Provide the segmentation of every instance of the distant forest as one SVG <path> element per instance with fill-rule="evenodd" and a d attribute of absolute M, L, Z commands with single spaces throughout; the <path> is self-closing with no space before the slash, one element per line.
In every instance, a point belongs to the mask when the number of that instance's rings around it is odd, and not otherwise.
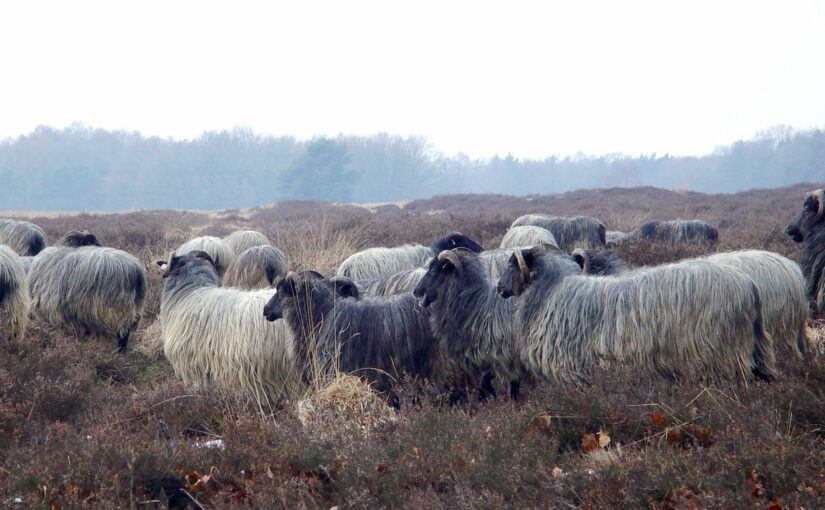
<path fill-rule="evenodd" d="M 404 137 L 381 134 L 370 136 L 342 136 L 301 141 L 291 137 L 261 136 L 245 128 L 205 133 L 196 139 L 180 141 L 144 136 L 135 132 L 103 130 L 76 124 L 62 130 L 40 126 L 31 134 L 0 141 L 0 210 L 55 211 L 114 211 L 130 209 L 229 209 L 250 207 L 291 199 L 314 199 L 365 203 L 392 201 L 458 193 L 496 193 L 518 195 L 557 193 L 576 189 L 647 186 L 715 193 L 786 186 L 797 182 L 825 182 L 825 130 L 794 131 L 786 127 L 774 127 L 747 141 L 740 141 L 700 157 L 675 157 L 657 154 L 634 156 L 619 154 L 596 156 L 551 157 L 541 160 L 519 159 L 509 156 L 475 160 L 462 155 L 446 158 L 422 137 Z"/>

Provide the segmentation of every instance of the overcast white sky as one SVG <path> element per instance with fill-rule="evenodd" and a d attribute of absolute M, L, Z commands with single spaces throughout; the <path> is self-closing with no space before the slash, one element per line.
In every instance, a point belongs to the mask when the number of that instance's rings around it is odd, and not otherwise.
<path fill-rule="evenodd" d="M 462 151 L 474 158 L 510 153 L 520 158 L 571 154 L 638 153 L 702 154 L 780 123 L 800 128 L 825 127 L 825 1 L 582 1 L 578 2 L 384 1 L 194 2 L 172 1 L 36 1 L 2 2 L 0 16 L 0 138 L 25 134 L 42 124 L 62 128 L 76 121 L 95 127 L 127 130 L 179 139 L 196 137 L 204 131 L 246 126 L 258 133 L 306 138 L 319 135 L 392 133 L 423 135 L 448 156 Z"/>

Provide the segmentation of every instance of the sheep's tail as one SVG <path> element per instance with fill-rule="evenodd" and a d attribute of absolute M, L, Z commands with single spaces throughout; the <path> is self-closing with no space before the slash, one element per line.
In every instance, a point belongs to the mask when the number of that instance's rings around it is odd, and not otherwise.
<path fill-rule="evenodd" d="M 773 346 L 773 340 L 764 329 L 763 324 L 761 299 L 755 284 L 751 284 L 752 291 L 754 298 L 755 316 L 753 324 L 754 326 L 754 348 L 753 353 L 754 367 L 752 370 L 754 376 L 758 379 L 764 380 L 769 382 L 775 379 L 775 356 Z"/>

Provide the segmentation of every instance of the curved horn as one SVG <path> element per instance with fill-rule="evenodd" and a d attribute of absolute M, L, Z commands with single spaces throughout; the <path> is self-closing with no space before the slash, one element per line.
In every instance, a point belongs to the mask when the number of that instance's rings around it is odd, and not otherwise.
<path fill-rule="evenodd" d="M 817 221 L 822 218 L 822 217 L 825 212 L 825 191 L 822 189 L 816 189 L 812 194 L 817 198 L 818 202 L 818 209 L 814 221 Z"/>
<path fill-rule="evenodd" d="M 459 275 L 459 276 L 463 275 L 463 266 L 459 258 L 455 252 L 451 250 L 446 250 L 439 253 L 438 258 L 439 261 L 447 261 L 451 263 L 456 269 Z"/>
<path fill-rule="evenodd" d="M 515 249 L 514 253 L 518 266 L 525 284 L 530 281 L 530 273 L 522 253 L 520 249 Z"/>

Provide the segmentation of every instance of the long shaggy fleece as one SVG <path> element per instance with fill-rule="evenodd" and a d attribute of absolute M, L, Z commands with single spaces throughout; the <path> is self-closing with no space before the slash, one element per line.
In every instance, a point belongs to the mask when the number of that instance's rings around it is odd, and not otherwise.
<path fill-rule="evenodd" d="M 0 245 L 7 245 L 20 256 L 32 256 L 37 254 L 47 246 L 47 239 L 45 234 L 40 227 L 28 221 L 0 218 Z"/>
<path fill-rule="evenodd" d="M 212 236 L 202 236 L 190 240 L 184 243 L 173 252 L 178 255 L 183 255 L 193 251 L 202 251 L 208 254 L 212 259 L 218 271 L 218 274 L 221 278 L 235 257 L 235 252 L 219 238 Z"/>
<path fill-rule="evenodd" d="M 252 247 L 238 254 L 232 261 L 223 277 L 222 281 L 224 286 L 251 289 L 263 288 L 273 286 L 276 279 L 284 276 L 288 273 L 289 267 L 285 255 L 278 249 L 270 245 L 262 245 Z"/>
<path fill-rule="evenodd" d="M 0 245 L 0 340 L 20 340 L 24 336 L 30 309 L 30 299 L 27 276 L 19 261 L 17 254 L 5 245 Z"/>
<path fill-rule="evenodd" d="M 497 294 L 494 285 L 490 283 L 487 271 L 477 254 L 464 250 L 454 250 L 440 254 L 430 262 L 426 273 L 414 290 L 414 295 L 424 299 L 423 303 L 430 312 L 430 323 L 432 330 L 444 349 L 458 366 L 476 379 L 483 379 L 490 373 L 500 382 L 510 383 L 513 396 L 517 396 L 517 386 L 523 374 L 518 355 L 516 335 L 513 329 L 514 300 L 506 300 Z"/>
<path fill-rule="evenodd" d="M 754 281 L 760 293 L 765 329 L 775 342 L 785 344 L 800 357 L 808 352 L 808 343 L 805 331 L 806 324 L 809 314 L 808 304 L 805 295 L 805 281 L 798 263 L 776 253 L 757 250 L 744 250 L 726 253 L 721 253 L 706 257 L 705 260 L 723 267 L 732 267 L 744 273 Z"/>
<path fill-rule="evenodd" d="M 354 254 L 347 258 L 339 267 L 336 274 L 357 281 L 373 280 L 393 275 L 403 271 L 415 269 L 424 266 L 428 259 L 436 255 L 441 251 L 461 247 L 477 252 L 483 251 L 482 247 L 469 237 L 459 232 L 450 232 L 433 242 L 429 248 L 416 244 L 409 244 L 391 248 L 370 248 Z"/>
<path fill-rule="evenodd" d="M 647 373 L 695 378 L 718 377 L 747 381 L 752 373 L 764 378 L 771 378 L 774 372 L 773 341 L 763 332 L 759 294 L 753 281 L 739 271 L 703 261 L 690 261 L 642 269 L 619 276 L 562 276 L 553 257 L 536 255 L 529 269 L 530 282 L 519 299 L 515 319 L 515 328 L 524 335 L 521 345 L 521 361 L 534 375 L 554 381 L 576 380 L 587 376 L 589 367 L 605 364 L 617 364 Z M 525 274 L 512 263 L 499 285 L 511 292 L 519 273 Z"/>
<path fill-rule="evenodd" d="M 311 380 L 316 366 L 324 369 L 335 366 L 343 372 L 352 372 L 372 382 L 378 391 L 391 392 L 395 380 L 403 374 L 439 380 L 438 374 L 434 374 L 434 367 L 438 362 L 437 343 L 430 330 L 427 313 L 418 306 L 416 300 L 411 294 L 374 298 L 360 298 L 354 283 L 344 276 L 325 279 L 311 270 L 298 273 L 290 273 L 277 286 L 277 292 L 266 305 L 265 312 L 270 320 L 284 316 L 295 338 L 295 352 L 305 380 Z"/>
<path fill-rule="evenodd" d="M 412 292 L 418 282 L 426 272 L 426 268 L 417 268 L 400 272 L 392 275 L 376 279 L 357 282 L 360 293 L 375 297 L 380 296 L 389 296 Z"/>
<path fill-rule="evenodd" d="M 555 238 L 549 230 L 538 226 L 530 225 L 523 225 L 509 228 L 500 244 L 500 249 L 527 247 L 531 247 L 540 244 L 548 244 L 558 248 Z"/>
<path fill-rule="evenodd" d="M 284 320 L 267 322 L 262 315 L 263 307 L 273 293 L 272 289 L 251 291 L 219 287 L 219 279 L 210 262 L 193 254 L 188 254 L 170 259 L 161 297 L 160 316 L 163 351 L 176 373 L 186 384 L 203 385 L 210 381 L 226 388 L 238 388 L 261 400 L 275 401 L 288 395 L 297 377 L 294 370 L 292 336 Z"/>
<path fill-rule="evenodd" d="M 539 214 L 527 214 L 518 218 L 511 224 L 510 228 L 526 225 L 531 225 L 545 228 L 552 233 L 559 248 L 568 253 L 576 248 L 591 249 L 603 249 L 606 245 L 605 236 L 606 228 L 602 222 L 594 218 L 582 216 L 568 217 L 558 217 Z"/>
<path fill-rule="evenodd" d="M 663 242 L 673 244 L 702 243 L 715 243 L 718 239 L 718 232 L 716 228 L 703 220 L 686 220 L 678 219 L 669 221 L 653 220 L 647 221 L 630 233 L 628 237 L 646 239 L 652 242 Z"/>
<path fill-rule="evenodd" d="M 242 230 L 240 231 L 236 231 L 223 238 L 223 242 L 237 255 L 238 255 L 250 248 L 258 246 L 267 246 L 271 244 L 268 238 L 261 232 L 250 230 Z"/>
<path fill-rule="evenodd" d="M 121 349 L 125 347 L 130 333 L 137 327 L 142 315 L 146 290 L 146 279 L 143 266 L 135 257 L 123 251 L 111 248 L 87 246 L 79 248 L 49 247 L 34 258 L 29 273 L 30 291 L 32 298 L 32 314 L 47 323 L 57 327 L 80 329 L 88 333 L 115 336 Z"/>
<path fill-rule="evenodd" d="M 336 275 L 347 277 L 355 281 L 369 280 L 389 276 L 407 270 L 421 267 L 434 254 L 430 248 L 417 244 L 408 244 L 392 248 L 375 247 L 360 251 L 345 259 L 337 269 Z"/>

